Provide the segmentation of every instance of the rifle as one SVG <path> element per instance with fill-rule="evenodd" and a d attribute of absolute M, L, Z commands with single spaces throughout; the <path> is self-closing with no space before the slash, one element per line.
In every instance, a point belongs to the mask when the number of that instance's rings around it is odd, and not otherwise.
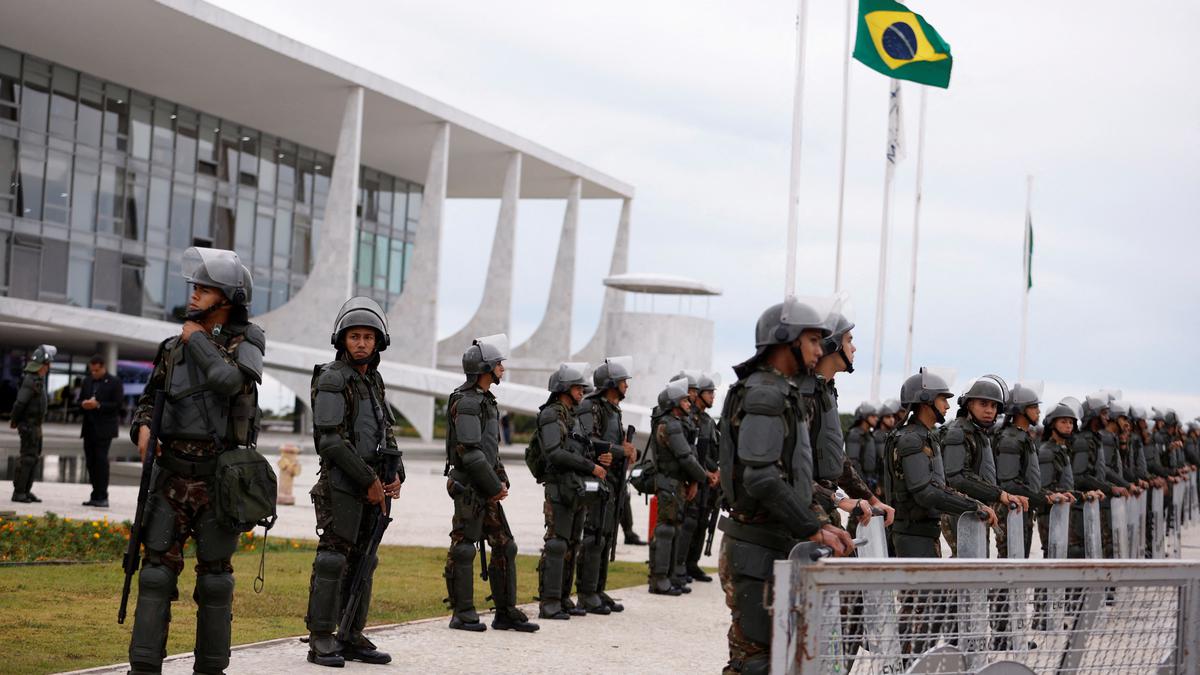
<path fill-rule="evenodd" d="M 617 488 L 615 492 L 616 499 L 615 503 L 613 527 L 609 539 L 610 544 L 609 557 L 610 562 L 615 560 L 616 544 L 617 536 L 620 530 L 627 488 L 627 479 L 626 466 L 627 458 L 622 458 L 621 469 L 617 478 Z M 625 432 L 624 441 L 631 444 L 636 431 L 634 425 L 628 425 Z"/>
<path fill-rule="evenodd" d="M 383 504 L 379 507 L 371 537 L 367 547 L 360 558 L 353 575 L 346 601 L 345 609 L 338 624 L 338 636 L 351 636 L 355 616 L 362 601 L 363 592 L 372 569 L 372 562 L 376 557 L 384 533 L 392 520 L 390 513 L 392 499 L 385 496 Z M 392 457 L 384 458 L 384 475 L 381 480 L 385 485 L 395 480 L 396 467 Z"/>
<path fill-rule="evenodd" d="M 127 614 L 127 607 L 133 575 L 138 571 L 140 563 L 140 550 L 142 542 L 143 516 L 148 498 L 165 403 L 165 390 L 159 389 L 155 394 L 150 430 L 145 456 L 142 460 L 142 465 L 136 509 L 126 552 L 123 559 L 123 567 L 125 574 L 117 619 L 119 624 L 123 624 Z"/>
<path fill-rule="evenodd" d="M 489 576 L 486 549 L 486 538 L 479 542 L 479 546 L 481 566 L 480 578 L 484 581 L 489 581 Z M 502 506 L 498 500 L 495 504 L 497 512 L 497 516 L 505 532 L 509 539 L 514 539 L 513 535 Z M 485 512 L 487 508 L 487 504 L 485 502 Z"/>
<path fill-rule="evenodd" d="M 713 503 L 706 527 L 707 534 L 704 549 L 704 556 L 712 555 L 712 547 L 721 510 L 721 497 L 719 493 L 719 488 L 716 488 L 717 492 L 717 499 L 713 499 Z"/>

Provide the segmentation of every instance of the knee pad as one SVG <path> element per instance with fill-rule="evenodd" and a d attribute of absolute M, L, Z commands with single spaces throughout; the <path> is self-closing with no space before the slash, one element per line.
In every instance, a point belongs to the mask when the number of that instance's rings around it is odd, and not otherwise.
<path fill-rule="evenodd" d="M 561 558 L 566 555 L 568 548 L 568 542 L 562 538 L 556 537 L 545 542 L 545 551 L 547 555 Z"/>
<path fill-rule="evenodd" d="M 456 565 L 471 566 L 474 560 L 476 553 L 476 549 L 472 542 L 465 541 L 454 545 L 451 549 L 451 557 Z"/>
<path fill-rule="evenodd" d="M 654 532 L 654 538 L 657 539 L 668 540 L 674 538 L 677 529 L 672 525 L 660 522 L 656 526 Z"/>
<path fill-rule="evenodd" d="M 232 574 L 227 573 L 198 575 L 195 590 L 195 601 L 202 606 L 226 606 L 231 604 L 234 590 L 234 579 Z"/>
<path fill-rule="evenodd" d="M 347 563 L 347 559 L 345 555 L 334 551 L 319 551 L 314 559 L 313 570 L 316 576 L 323 579 L 339 579 Z"/>
<path fill-rule="evenodd" d="M 159 599 L 170 598 L 174 593 L 176 582 L 176 574 L 166 566 L 157 564 L 147 564 L 142 568 L 139 578 L 139 597 L 154 597 Z"/>
<path fill-rule="evenodd" d="M 518 550 L 517 545 L 514 540 L 509 539 L 504 545 L 500 551 L 507 560 L 515 560 Z"/>

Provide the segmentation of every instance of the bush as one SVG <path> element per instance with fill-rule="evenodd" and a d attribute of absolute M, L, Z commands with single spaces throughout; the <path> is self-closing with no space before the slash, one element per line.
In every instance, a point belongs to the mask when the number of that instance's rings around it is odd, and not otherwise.
<path fill-rule="evenodd" d="M 104 561 L 121 560 L 127 548 L 131 523 L 110 521 L 107 517 L 99 520 L 79 520 L 59 517 L 51 512 L 42 517 L 0 518 L 0 562 L 73 561 Z M 315 542 L 303 540 L 272 538 L 268 537 L 266 546 L 269 552 L 315 549 Z M 261 534 L 252 531 L 241 535 L 238 546 L 239 551 L 260 551 L 263 539 Z M 189 540 L 184 556 L 194 556 L 194 540 Z"/>

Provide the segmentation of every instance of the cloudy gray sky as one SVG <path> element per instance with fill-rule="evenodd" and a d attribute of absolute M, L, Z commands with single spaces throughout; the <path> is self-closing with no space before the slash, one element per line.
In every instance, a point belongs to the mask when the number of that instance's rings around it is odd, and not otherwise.
<path fill-rule="evenodd" d="M 914 363 L 953 366 L 962 380 L 989 371 L 1013 378 L 1017 367 L 1025 175 L 1034 174 L 1035 251 L 1028 375 L 1047 380 L 1047 397 L 1120 386 L 1134 400 L 1175 405 L 1190 416 L 1200 412 L 1197 357 L 1200 233 L 1200 99 L 1198 83 L 1200 4 L 1024 0 L 989 6 L 945 0 L 913 1 L 908 6 L 924 15 L 952 46 L 955 67 L 950 89 L 929 91 Z M 724 368 L 749 353 L 754 318 L 782 293 L 793 70 L 794 2 L 586 2 L 390 2 L 291 0 L 215 1 L 231 11 L 459 107 L 636 185 L 630 270 L 700 276 L 726 292 L 710 309 L 717 326 L 714 364 Z M 832 292 L 839 134 L 844 3 L 811 1 L 805 98 L 798 284 L 802 292 Z M 869 383 L 886 133 L 887 79 L 855 62 L 851 71 L 845 281 L 858 312 L 859 372 L 839 379 L 844 408 L 865 397 Z M 904 86 L 908 157 L 897 170 L 883 358 L 885 395 L 898 387 L 902 374 L 913 207 L 918 86 Z M 563 203 L 523 201 L 518 226 L 513 340 L 530 334 L 542 314 Z M 597 202 L 582 209 L 573 344 L 580 346 L 595 328 L 619 205 Z M 444 265 L 438 332 L 449 335 L 466 321 L 479 301 L 482 274 Z M 468 236 L 490 238 L 498 205 L 495 201 L 455 201 L 449 209 L 444 252 Z"/>

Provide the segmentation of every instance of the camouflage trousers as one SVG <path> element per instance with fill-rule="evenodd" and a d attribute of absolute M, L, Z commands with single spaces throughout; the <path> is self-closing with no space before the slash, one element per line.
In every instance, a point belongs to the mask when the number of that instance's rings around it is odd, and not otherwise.
<path fill-rule="evenodd" d="M 516 577 L 515 560 L 517 546 L 503 516 L 503 508 L 500 502 L 475 497 L 471 494 L 455 496 L 455 508 L 444 572 L 449 588 L 450 596 L 447 600 L 456 612 L 460 611 L 455 605 L 455 579 L 473 579 L 475 547 L 485 542 L 492 552 L 485 566 L 493 593 L 490 599 L 494 601 L 498 610 L 507 610 L 515 605 L 515 589 Z M 465 604 L 474 594 L 464 592 L 465 597 L 461 599 Z M 467 566 L 467 571 L 459 570 L 459 566 Z"/>
<path fill-rule="evenodd" d="M 585 512 L 585 505 L 572 496 L 563 494 L 566 490 L 557 485 L 547 484 L 543 510 L 545 526 L 544 542 L 539 562 L 539 590 L 538 599 L 546 613 L 553 614 L 557 605 L 565 609 L 573 606 L 569 598 L 574 579 L 578 551 L 582 535 Z"/>
<path fill-rule="evenodd" d="M 30 491 L 33 483 L 37 465 L 41 458 L 43 442 L 43 432 L 41 423 L 28 423 L 18 425 L 19 441 L 19 452 L 13 477 L 14 489 L 14 494 L 24 494 Z"/>
<path fill-rule="evenodd" d="M 768 673 L 771 632 L 771 620 L 765 602 L 773 593 L 772 567 L 774 560 L 786 558 L 787 553 L 769 549 L 737 539 L 727 534 L 722 538 L 719 556 L 719 576 L 726 603 L 731 612 L 731 624 L 728 632 L 729 660 L 722 673 Z"/>
<path fill-rule="evenodd" d="M 178 476 L 160 476 L 156 468 L 157 487 L 148 498 L 144 515 L 145 563 L 165 565 L 178 575 L 184 570 L 183 551 L 189 538 L 195 538 L 197 559 L 195 570 L 197 574 L 232 572 L 231 558 L 236 549 L 239 533 L 220 524 L 210 504 L 210 492 L 207 482 Z"/>

